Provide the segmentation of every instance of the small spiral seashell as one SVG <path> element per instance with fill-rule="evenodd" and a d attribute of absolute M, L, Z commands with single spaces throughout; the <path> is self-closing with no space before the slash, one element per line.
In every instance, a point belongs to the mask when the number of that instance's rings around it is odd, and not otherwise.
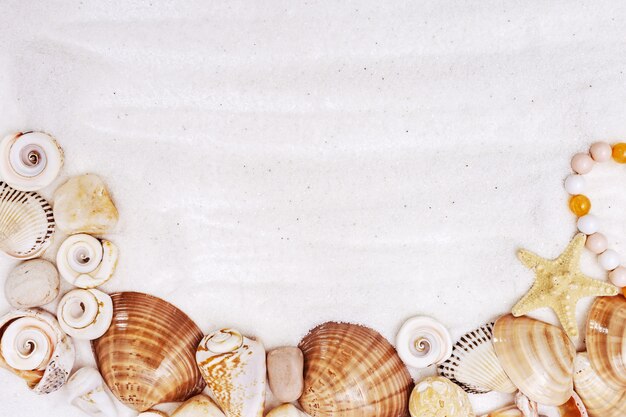
<path fill-rule="evenodd" d="M 15 369 L 24 371 L 33 370 L 43 370 L 51 358 L 54 348 L 56 340 L 56 336 L 53 330 L 50 326 L 43 325 L 41 321 L 33 317 L 26 317 L 14 321 L 7 326 L 2 336 L 1 343 L 1 352 L 4 359 L 8 365 Z"/>
<path fill-rule="evenodd" d="M 57 254 L 57 266 L 62 277 L 71 284 L 80 288 L 94 288 L 101 285 L 110 279 L 116 267 L 118 258 L 118 248 L 112 243 L 106 240 L 99 240 L 92 236 L 85 234 L 77 234 L 68 237 L 61 246 Z"/>
<path fill-rule="evenodd" d="M 243 342 L 243 335 L 236 330 L 232 329 L 221 329 L 206 337 L 203 341 L 201 345 L 205 347 L 208 351 L 219 354 L 224 353 L 232 352 L 242 346 Z"/>
<path fill-rule="evenodd" d="M 417 368 L 425 368 L 431 365 L 440 363 L 449 358 L 452 352 L 452 341 L 448 330 L 441 324 L 437 321 L 429 317 L 421 316 L 410 318 L 405 322 L 398 333 L 396 339 L 396 348 L 400 357 L 406 365 Z"/>
<path fill-rule="evenodd" d="M 111 324 L 113 313 L 113 308 L 112 301 L 110 296 L 96 289 L 76 289 L 67 293 L 61 300 L 58 306 L 57 313 L 58 320 L 61 327 L 68 335 L 77 339 L 92 340 L 99 338 L 107 331 Z"/>
<path fill-rule="evenodd" d="M 20 132 L 5 137 L 0 144 L 0 177 L 15 189 L 23 191 L 36 191 L 46 187 L 56 179 L 63 165 L 63 152 L 53 137 L 46 133 L 33 131 L 24 133 Z"/>

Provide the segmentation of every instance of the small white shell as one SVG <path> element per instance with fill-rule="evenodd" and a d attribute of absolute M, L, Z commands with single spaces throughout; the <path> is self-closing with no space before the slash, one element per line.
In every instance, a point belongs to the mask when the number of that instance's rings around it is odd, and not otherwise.
<path fill-rule="evenodd" d="M 49 303 L 55 300 L 58 296 L 60 283 L 57 270 L 53 264 L 43 259 L 32 259 L 24 262 L 20 264 L 10 272 L 5 283 L 5 295 L 12 307 L 19 308 L 29 308 L 41 306 Z"/>
<path fill-rule="evenodd" d="M 19 132 L 5 137 L 0 144 L 0 177 L 12 187 L 22 191 L 36 191 L 46 187 L 56 179 L 63 165 L 63 151 L 53 137 L 45 132 L 30 132 L 23 133 Z"/>
<path fill-rule="evenodd" d="M 102 336 L 109 328 L 112 320 L 113 312 L 113 304 L 110 296 L 96 289 L 76 289 L 65 294 L 58 305 L 57 314 L 60 326 L 68 335 L 77 339 L 93 340 Z"/>
<path fill-rule="evenodd" d="M 290 404 L 284 404 L 275 408 L 268 413 L 265 417 L 309 417 L 309 415 L 295 407 L 294 405 Z"/>
<path fill-rule="evenodd" d="M 80 409 L 91 416 L 98 417 L 117 417 L 117 412 L 111 398 L 108 393 L 103 380 L 98 371 L 89 367 L 84 367 L 73 374 L 68 381 L 65 388 L 69 396 L 69 403 Z"/>
<path fill-rule="evenodd" d="M 191 398 L 185 402 L 172 413 L 171 417 L 224 417 L 224 414 L 210 397 L 200 394 Z"/>
<path fill-rule="evenodd" d="M 92 236 L 85 234 L 77 234 L 68 237 L 61 246 L 57 254 L 57 266 L 62 277 L 71 284 L 80 288 L 94 288 L 101 285 L 110 279 L 116 267 L 118 258 L 118 248 L 112 243 L 106 240 L 99 240 Z"/>
<path fill-rule="evenodd" d="M 410 318 L 405 322 L 399 331 L 396 338 L 396 348 L 399 355 L 402 360 L 406 365 L 417 368 L 425 368 L 431 365 L 440 363 L 449 358 L 452 352 L 452 341 L 448 330 L 439 322 L 429 317 L 421 316 Z"/>

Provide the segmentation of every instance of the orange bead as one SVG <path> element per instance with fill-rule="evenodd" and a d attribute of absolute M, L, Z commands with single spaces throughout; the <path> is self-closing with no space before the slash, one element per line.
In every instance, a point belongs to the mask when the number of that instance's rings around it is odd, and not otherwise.
<path fill-rule="evenodd" d="M 624 296 L 625 298 L 626 296 L 626 287 L 624 287 L 622 288 L 622 292 Z"/>
<path fill-rule="evenodd" d="M 618 143 L 613 146 L 612 151 L 612 156 L 615 161 L 622 164 L 626 163 L 626 143 Z"/>
<path fill-rule="evenodd" d="M 581 217 L 589 213 L 591 207 L 591 203 L 588 197 L 581 194 L 573 196 L 570 200 L 569 205 L 570 209 L 576 216 Z"/>

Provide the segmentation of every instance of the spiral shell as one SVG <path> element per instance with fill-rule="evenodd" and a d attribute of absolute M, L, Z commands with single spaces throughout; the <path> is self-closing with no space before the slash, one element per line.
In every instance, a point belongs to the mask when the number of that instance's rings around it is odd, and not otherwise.
<path fill-rule="evenodd" d="M 595 372 L 592 365 L 589 360 L 587 353 L 580 353 L 576 356 L 574 380 L 576 391 L 585 405 L 588 413 L 590 417 L 622 417 L 626 416 L 626 390 L 614 390 Z"/>
<path fill-rule="evenodd" d="M 57 254 L 57 266 L 62 277 L 71 284 L 80 288 L 95 288 L 107 282 L 111 277 L 116 267 L 118 258 L 118 248 L 112 243 L 106 240 L 99 240 L 92 236 L 85 234 L 77 234 L 68 237 L 62 244 Z"/>
<path fill-rule="evenodd" d="M 75 360 L 75 350 L 69 338 L 65 335 L 52 315 L 40 309 L 15 310 L 0 318 L 0 366 L 12 372 L 25 380 L 29 388 L 37 394 L 46 394 L 56 391 L 64 385 L 68 378 Z"/>
<path fill-rule="evenodd" d="M 111 293 L 113 305 L 113 319 L 111 325 L 105 334 L 91 343 L 99 369 L 107 385 L 115 396 L 123 403 L 139 412 L 143 412 L 160 403 L 182 401 L 201 392 L 205 385 L 199 370 L 196 365 L 194 356 L 196 347 L 202 338 L 202 333 L 192 320 L 176 307 L 158 298 L 146 294 L 133 292 Z"/>
<path fill-rule="evenodd" d="M 399 331 L 396 338 L 396 347 L 398 354 L 407 366 L 418 368 L 425 368 L 431 365 L 440 363 L 449 358 L 452 352 L 452 343 L 450 335 L 447 329 L 439 322 L 429 317 L 420 316 L 411 318 L 405 322 Z"/>
<path fill-rule="evenodd" d="M 13 189 L 4 182 L 0 182 L 0 250 L 12 257 L 18 259 L 30 259 L 39 256 L 50 244 L 55 228 L 55 224 L 52 209 L 47 201 L 38 194 L 33 192 L 24 192 Z"/>
<path fill-rule="evenodd" d="M 65 388 L 69 395 L 69 403 L 88 414 L 94 417 L 117 417 L 117 412 L 104 384 L 103 380 L 99 373 L 95 369 L 88 367 L 84 367 L 73 374 L 68 381 Z"/>
<path fill-rule="evenodd" d="M 372 329 L 355 324 L 328 322 L 313 329 L 301 342 L 299 346 L 304 355 L 304 391 L 299 401 L 304 411 L 313 417 L 398 417 L 407 415 L 408 401 L 413 383 L 406 367 L 391 344 L 381 335 Z"/>
<path fill-rule="evenodd" d="M 409 406 L 411 417 L 475 417 L 467 394 L 456 385 L 446 378 L 442 377 L 431 377 L 423 380 L 416 384 L 410 397 Z"/>
<path fill-rule="evenodd" d="M 53 137 L 46 133 L 30 131 L 32 132 L 19 132 L 5 137 L 0 144 L 0 177 L 15 189 L 23 191 L 36 191 L 46 187 L 56 179 L 63 165 L 63 151 Z"/>
<path fill-rule="evenodd" d="M 99 338 L 106 332 L 111 324 L 113 313 L 113 305 L 110 296 L 96 289 L 76 289 L 67 293 L 61 300 L 57 309 L 57 316 L 60 326 L 68 335 L 77 339 L 92 340 Z"/>
<path fill-rule="evenodd" d="M 224 414 L 218 407 L 210 397 L 200 394 L 189 399 L 175 410 L 171 416 L 172 417 L 224 417 Z"/>
<path fill-rule="evenodd" d="M 16 308 L 27 308 L 38 307 L 50 303 L 56 299 L 58 295 L 60 284 L 57 270 L 53 264 L 43 259 L 34 259 L 23 262 L 11 271 L 5 283 L 5 295 L 10 304 Z"/>
<path fill-rule="evenodd" d="M 235 329 L 222 329 L 208 335 L 202 340 L 197 349 L 196 356 L 197 363 L 208 386 L 220 407 L 227 417 L 263 417 L 266 387 L 266 361 L 265 350 L 262 344 L 255 340 L 245 337 Z"/>

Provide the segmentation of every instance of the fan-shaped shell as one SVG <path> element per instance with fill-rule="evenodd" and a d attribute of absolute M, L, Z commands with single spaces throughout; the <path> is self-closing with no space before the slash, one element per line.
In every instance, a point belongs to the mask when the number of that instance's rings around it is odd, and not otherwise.
<path fill-rule="evenodd" d="M 161 299 L 146 294 L 133 292 L 111 293 L 113 304 L 113 319 L 111 325 L 105 334 L 92 342 L 95 357 L 100 371 L 107 385 L 115 396 L 126 405 L 138 411 L 144 411 L 159 403 L 183 401 L 201 392 L 205 385 L 195 360 L 195 350 L 203 335 L 201 331 L 189 317 L 174 306 Z"/>
<path fill-rule="evenodd" d="M 595 372 L 589 360 L 587 353 L 579 353 L 576 358 L 574 380 L 576 391 L 581 398 L 586 407 L 590 417 L 622 417 L 626 416 L 626 390 L 614 390 Z"/>
<path fill-rule="evenodd" d="M 393 347 L 384 337 L 372 329 L 354 324 L 328 322 L 313 329 L 301 342 L 299 346 L 304 355 L 304 392 L 299 401 L 305 412 L 314 417 L 401 417 L 406 415 L 408 410 L 408 401 L 413 384 L 408 371 Z"/>
<path fill-rule="evenodd" d="M 626 390 L 626 300 L 622 295 L 610 297 L 599 297 L 594 302 L 588 317 L 586 342 L 589 358 L 595 370 L 613 390 Z"/>
<path fill-rule="evenodd" d="M 55 229 L 55 225 L 52 208 L 46 200 L 38 194 L 33 192 L 24 192 L 13 189 L 4 182 L 0 182 L 0 250 L 12 257 L 18 259 L 30 259 L 39 256 L 49 245 Z"/>
<path fill-rule="evenodd" d="M 410 397 L 409 406 L 411 417 L 475 417 L 467 394 L 451 381 L 446 378 L 440 377 L 429 377 L 417 383 Z"/>
<path fill-rule="evenodd" d="M 552 405 L 560 405 L 568 401 L 573 393 L 573 363 L 575 355 L 574 347 L 564 331 L 558 327 L 526 317 L 515 318 L 511 315 L 506 315 L 497 320 L 494 327 L 493 344 L 499 361 L 507 375 L 523 394 L 533 401 L 541 404 Z"/>
<path fill-rule="evenodd" d="M 417 316 L 409 319 L 403 324 L 396 337 L 396 348 L 399 355 L 406 365 L 417 368 L 425 368 L 431 365 L 440 363 L 449 358 L 452 352 L 452 342 L 451 337 L 447 329 L 439 322 L 429 317 L 421 316 Z"/>
<path fill-rule="evenodd" d="M 467 392 L 477 394 L 493 391 L 512 393 L 517 390 L 502 368 L 496 355 L 492 342 L 494 322 L 491 322 L 467 333 L 458 340 L 454 346 L 451 357 L 438 367 L 440 374 L 456 383 Z"/>

